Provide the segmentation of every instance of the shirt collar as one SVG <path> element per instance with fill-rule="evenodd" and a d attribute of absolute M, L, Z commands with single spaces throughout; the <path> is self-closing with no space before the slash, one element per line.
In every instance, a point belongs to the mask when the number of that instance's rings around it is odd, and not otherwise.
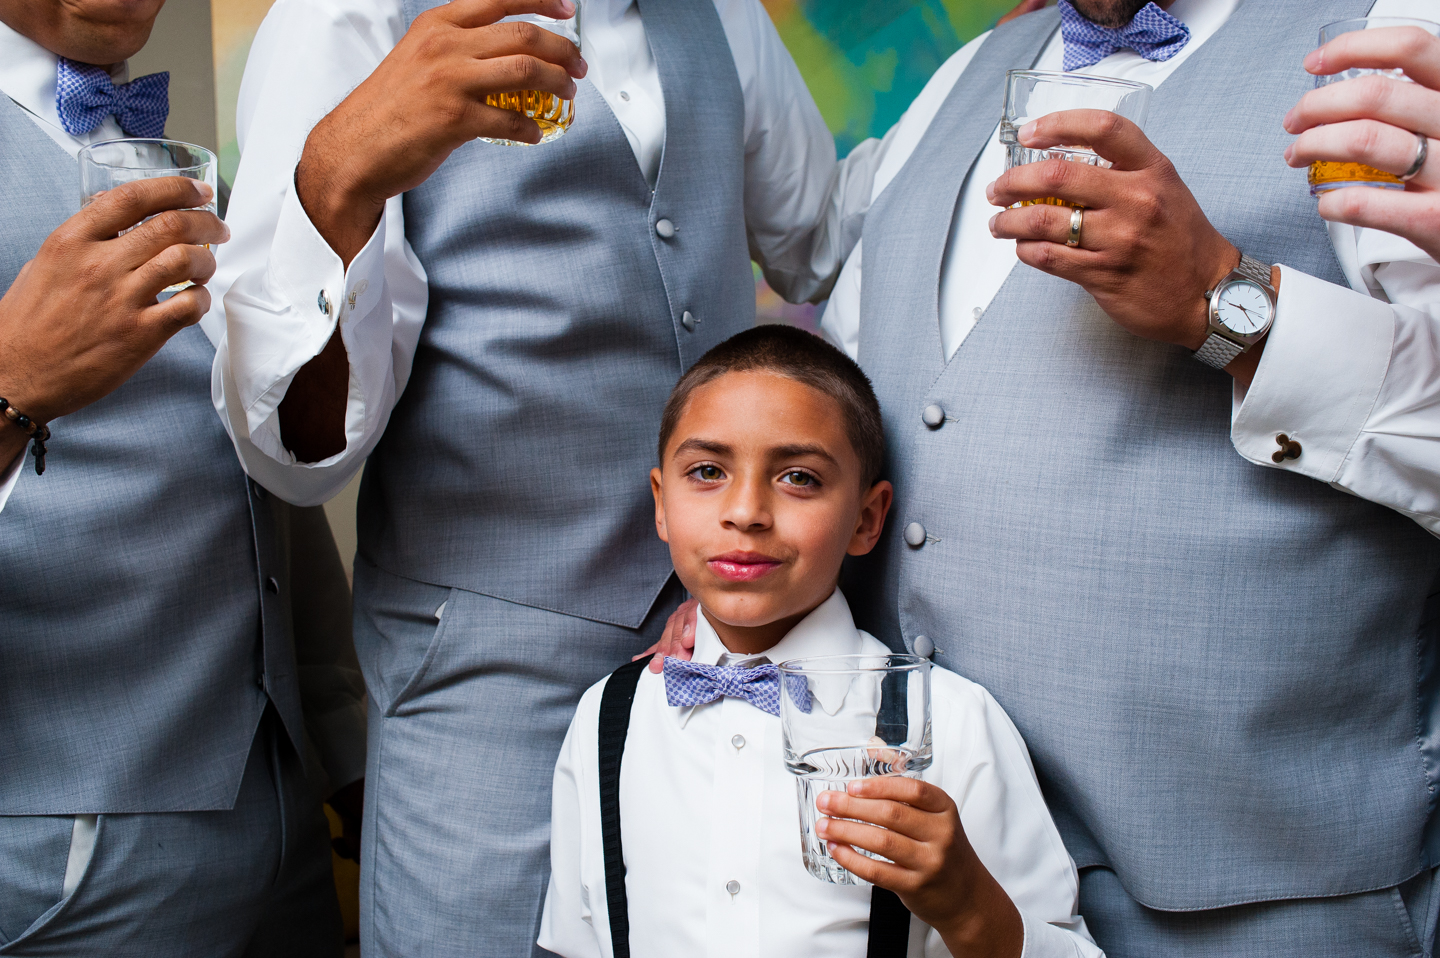
<path fill-rule="evenodd" d="M 82 137 L 73 137 L 63 129 L 56 107 L 56 76 L 58 56 L 0 21 L 0 91 L 29 113 L 52 139 L 73 156 L 84 146 L 92 143 L 124 136 L 114 118 L 108 117 L 90 133 Z M 109 69 L 114 82 L 125 82 L 128 77 L 127 63 L 120 63 Z"/>
<path fill-rule="evenodd" d="M 863 650 L 862 634 L 856 629 L 848 604 L 838 587 L 829 597 L 798 623 L 774 646 L 762 653 L 748 654 L 731 653 L 721 641 L 702 608 L 697 618 L 696 637 L 692 660 L 706 665 L 729 665 L 749 667 L 769 662 L 777 664 L 792 659 L 821 655 L 857 654 Z M 834 714 L 843 703 L 846 690 L 812 688 L 812 692 L 827 713 Z M 704 706 L 687 706 L 673 709 L 682 729 L 695 710 Z"/>

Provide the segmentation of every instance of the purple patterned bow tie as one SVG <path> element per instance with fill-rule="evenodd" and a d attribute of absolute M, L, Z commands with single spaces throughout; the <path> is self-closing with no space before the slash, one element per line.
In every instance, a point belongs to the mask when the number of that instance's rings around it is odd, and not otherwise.
<path fill-rule="evenodd" d="M 1190 32 L 1187 26 L 1152 2 L 1141 8 L 1129 24 L 1118 29 L 1102 27 L 1087 19 L 1067 0 L 1060 0 L 1061 30 L 1064 47 L 1064 70 L 1068 72 L 1092 65 L 1121 49 L 1130 49 L 1152 62 L 1164 62 L 1176 55 L 1190 40 Z"/>
<path fill-rule="evenodd" d="M 169 109 L 168 91 L 169 73 L 163 72 L 147 75 L 126 83 L 115 85 L 106 69 L 60 58 L 57 69 L 56 108 L 64 130 L 73 136 L 88 134 L 109 115 L 114 115 L 120 127 L 129 137 L 162 137 Z"/>
<path fill-rule="evenodd" d="M 779 715 L 779 669 L 773 664 L 767 663 L 753 667 L 708 665 L 666 656 L 664 663 L 667 701 L 670 706 L 693 706 L 707 703 L 726 696 L 742 698 L 771 715 Z M 786 683 L 795 704 L 804 713 L 811 711 L 811 700 L 806 681 L 801 676 L 789 676 Z"/>

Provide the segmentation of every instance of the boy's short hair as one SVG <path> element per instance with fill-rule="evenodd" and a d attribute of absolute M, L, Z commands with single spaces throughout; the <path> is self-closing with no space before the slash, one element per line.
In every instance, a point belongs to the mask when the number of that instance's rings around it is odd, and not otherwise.
<path fill-rule="evenodd" d="M 664 406 L 657 448 L 662 465 L 666 447 L 694 390 L 729 372 L 767 371 L 800 382 L 834 399 L 841 409 L 847 436 L 860 461 L 863 488 L 870 488 L 880 477 L 883 467 L 885 444 L 880 406 L 868 377 L 852 359 L 817 335 L 792 327 L 781 325 L 760 325 L 735 335 L 707 351 L 678 381 Z"/>

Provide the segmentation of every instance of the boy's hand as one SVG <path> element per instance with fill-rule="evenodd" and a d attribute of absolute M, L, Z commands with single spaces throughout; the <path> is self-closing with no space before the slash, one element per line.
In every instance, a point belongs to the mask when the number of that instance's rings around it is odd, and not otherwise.
<path fill-rule="evenodd" d="M 816 804 L 829 817 L 816 822 L 816 833 L 830 844 L 830 852 L 837 862 L 857 876 L 896 893 L 912 913 L 939 932 L 952 956 L 1019 957 L 1025 939 L 1021 918 L 1010 898 L 981 862 L 968 841 L 954 801 L 939 787 L 919 780 L 900 777 L 875 777 L 850 782 L 846 792 L 823 792 Z M 855 847 L 889 858 L 891 863 L 880 862 L 860 854 Z"/>
<path fill-rule="evenodd" d="M 687 660 L 691 659 L 695 642 L 695 631 L 698 612 L 698 600 L 691 598 L 682 603 L 668 620 L 661 639 L 656 645 L 633 657 L 632 662 L 646 655 L 655 654 L 648 667 L 650 671 L 659 674 L 663 671 L 663 659 L 668 656 Z"/>

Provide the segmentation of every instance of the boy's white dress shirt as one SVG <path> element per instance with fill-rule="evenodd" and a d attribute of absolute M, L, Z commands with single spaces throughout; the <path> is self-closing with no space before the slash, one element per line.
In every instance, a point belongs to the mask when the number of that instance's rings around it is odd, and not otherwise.
<path fill-rule="evenodd" d="M 427 274 L 406 241 L 402 196 L 391 198 L 373 236 L 347 268 L 319 235 L 295 195 L 292 176 L 310 130 L 375 69 L 407 31 L 401 0 L 277 0 L 252 45 L 237 106 L 237 137 L 242 153 L 227 220 L 233 239 L 217 250 L 212 316 L 223 312 L 228 334 L 217 353 L 211 390 L 249 474 L 283 498 L 302 505 L 319 504 L 341 490 L 377 443 L 409 377 L 428 304 Z M 838 164 L 832 136 L 760 0 L 713 0 L 737 70 L 744 101 L 744 208 L 751 255 L 781 293 L 798 300 L 824 294 L 856 238 L 871 196 L 871 179 L 882 152 L 880 141 L 866 141 Z M 664 92 L 636 0 L 585 0 L 581 24 L 582 52 L 591 70 L 583 82 L 593 84 L 624 130 L 641 172 L 654 187 L 666 132 Z M 318 463 L 298 463 L 280 440 L 277 411 L 296 372 L 327 344 L 338 322 L 351 365 L 344 451 Z M 333 319 L 314 308 L 319 290 L 341 306 Z"/>
<path fill-rule="evenodd" d="M 795 778 L 782 762 L 780 719 L 738 698 L 724 698 L 692 708 L 667 705 L 664 676 L 644 671 L 633 704 L 619 787 L 632 953 L 636 958 L 673 958 L 678 955 L 728 958 L 864 958 L 872 887 L 833 885 L 810 876 L 802 862 Z M 923 778 L 944 788 L 956 801 L 971 845 L 1017 906 L 1025 923 L 1024 956 L 1100 956 L 1076 911 L 1078 876 L 1040 793 L 1025 745 L 1003 710 L 983 688 L 942 668 L 932 671 L 932 719 L 936 758 Z M 563 746 L 555 771 L 551 846 L 552 874 L 541 926 L 540 946 L 568 958 L 611 958 L 599 806 L 597 727 L 603 679 L 584 694 Z M 728 652 L 703 614 L 698 621 L 694 661 L 730 665 L 819 655 L 888 652 L 881 642 L 856 629 L 844 596 L 838 590 L 762 656 L 740 656 Z M 938 934 L 913 918 L 908 955 L 915 958 L 949 955 Z"/>
<path fill-rule="evenodd" d="M 1351 290 L 1283 267 L 1277 314 L 1250 390 L 1235 385 L 1231 437 L 1238 454 L 1259 465 L 1297 472 L 1404 513 L 1436 535 L 1440 532 L 1440 265 L 1408 241 L 1381 231 L 1330 224 L 1331 241 Z M 987 223 L 999 210 L 986 200 L 985 187 L 1004 172 L 1005 150 L 994 137 L 977 158 L 963 186 L 943 264 L 939 294 L 940 334 L 946 357 L 953 356 L 1017 263 L 1014 241 L 992 238 Z M 1192 40 L 1173 59 L 1156 63 L 1125 49 L 1077 72 L 1161 85 L 1227 22 L 1241 0 L 1176 0 L 1166 11 L 1189 26 Z M 966 45 L 943 64 L 886 139 L 888 145 L 872 184 L 877 197 L 910 157 L 988 33 Z M 858 345 L 864 242 L 855 247 L 836 285 L 822 322 L 827 337 L 855 357 Z M 1369 14 L 1440 20 L 1440 0 L 1376 0 Z M 1302 442 L 1303 456 L 1277 465 L 1270 459 L 1281 431 Z M 1034 66 L 1040 70 L 1062 70 L 1063 44 L 1058 29 Z M 1295 170 L 1294 190 L 1308 189 L 1304 170 Z M 1000 103 L 974 107 L 994 111 L 998 126 Z"/>

